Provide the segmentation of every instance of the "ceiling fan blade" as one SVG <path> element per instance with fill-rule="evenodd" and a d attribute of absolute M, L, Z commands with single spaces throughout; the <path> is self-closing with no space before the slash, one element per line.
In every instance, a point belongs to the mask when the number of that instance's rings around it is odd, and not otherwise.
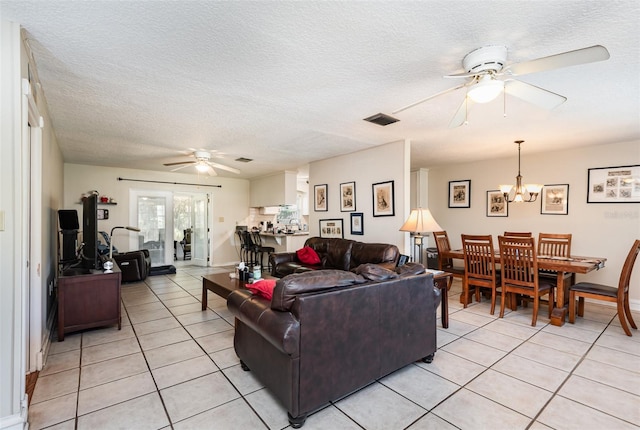
<path fill-rule="evenodd" d="M 174 172 L 190 166 L 191 164 L 191 163 L 189 164 L 184 164 L 176 168 L 169 170 L 172 172 Z"/>
<path fill-rule="evenodd" d="M 193 164 L 197 162 L 195 161 L 183 161 L 181 162 L 165 163 L 162 165 L 167 166 L 181 165 L 186 164 Z"/>
<path fill-rule="evenodd" d="M 515 76 L 555 69 L 594 62 L 603 61 L 609 59 L 610 55 L 607 49 L 599 44 L 594 46 L 566 52 L 550 56 L 511 65 L 505 68 L 504 74 Z"/>
<path fill-rule="evenodd" d="M 213 168 L 214 167 L 219 169 L 228 171 L 234 173 L 239 174 L 241 173 L 240 170 L 230 167 L 216 163 L 209 161 L 206 163 L 211 167 Z"/>
<path fill-rule="evenodd" d="M 516 97 L 545 109 L 551 110 L 557 107 L 566 101 L 566 97 L 527 83 L 521 81 L 509 79 L 511 80 L 505 80 L 505 92 L 510 95 Z"/>
<path fill-rule="evenodd" d="M 420 100 L 411 104 L 401 108 L 392 112 L 392 114 L 396 114 L 403 111 L 418 105 L 436 97 L 440 96 L 445 94 L 459 89 L 464 87 L 468 85 L 468 83 L 465 83 L 448 89 Z"/>
<path fill-rule="evenodd" d="M 217 176 L 217 174 L 213 168 L 209 165 L 207 171 L 207 172 L 209 175 L 210 176 Z"/>
<path fill-rule="evenodd" d="M 462 103 L 454 115 L 449 124 L 449 128 L 455 128 L 461 126 L 467 122 L 468 113 L 473 105 L 474 104 L 473 100 L 469 97 L 465 95 Z"/>
<path fill-rule="evenodd" d="M 483 74 L 484 73 L 474 72 L 461 72 L 463 73 L 453 74 L 442 76 L 445 78 L 468 78 Z"/>

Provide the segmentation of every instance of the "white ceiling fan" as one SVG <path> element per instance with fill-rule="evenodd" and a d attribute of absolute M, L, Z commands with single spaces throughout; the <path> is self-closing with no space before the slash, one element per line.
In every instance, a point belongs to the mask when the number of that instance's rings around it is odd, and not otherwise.
<path fill-rule="evenodd" d="M 215 168 L 231 172 L 237 174 L 241 174 L 240 170 L 217 163 L 210 161 L 212 157 L 210 152 L 204 151 L 194 151 L 192 155 L 196 160 L 192 160 L 169 163 L 164 163 L 164 166 L 180 166 L 170 170 L 173 172 L 191 166 L 195 166 L 198 171 L 203 173 L 206 172 L 211 176 L 218 176 L 214 169 Z"/>
<path fill-rule="evenodd" d="M 566 101 L 566 97 L 527 83 L 514 79 L 499 79 L 503 77 L 518 76 L 576 65 L 607 60 L 610 56 L 606 48 L 600 45 L 595 45 L 590 47 L 579 49 L 515 64 L 506 65 L 507 55 L 507 48 L 503 46 L 487 46 L 479 48 L 467 54 L 462 61 L 465 72 L 445 76 L 445 78 L 462 78 L 468 80 L 464 83 L 425 98 L 396 110 L 391 113 L 396 114 L 447 93 L 463 88 L 467 88 L 467 94 L 448 126 L 454 128 L 466 123 L 468 111 L 474 103 L 486 103 L 492 101 L 502 93 L 511 95 L 525 101 L 549 110 L 553 109 Z"/>

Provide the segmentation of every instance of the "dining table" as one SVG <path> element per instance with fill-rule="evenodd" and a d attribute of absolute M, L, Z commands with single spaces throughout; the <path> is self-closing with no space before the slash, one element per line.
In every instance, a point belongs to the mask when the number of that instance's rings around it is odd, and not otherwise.
<path fill-rule="evenodd" d="M 552 325 L 561 326 L 564 324 L 568 308 L 568 286 L 566 293 L 564 277 L 568 273 L 585 274 L 605 267 L 606 258 L 600 257 L 574 256 L 568 257 L 537 255 L 538 269 L 553 271 L 557 273 L 556 294 L 556 304 L 552 311 L 551 322 Z M 453 249 L 441 253 L 444 258 L 464 259 L 464 249 Z M 496 261 L 499 261 L 499 250 L 495 250 Z"/>

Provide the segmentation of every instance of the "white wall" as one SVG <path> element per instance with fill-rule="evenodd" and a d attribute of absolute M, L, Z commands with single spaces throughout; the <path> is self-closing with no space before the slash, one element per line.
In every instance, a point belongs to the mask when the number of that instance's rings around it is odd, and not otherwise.
<path fill-rule="evenodd" d="M 310 236 L 319 236 L 319 219 L 343 219 L 345 238 L 369 243 L 377 242 L 395 244 L 406 254 L 408 234 L 398 231 L 409 214 L 409 161 L 410 149 L 409 142 L 402 141 L 388 144 L 350 154 L 311 163 L 309 173 L 310 210 L 309 219 Z M 356 212 L 363 212 L 364 235 L 350 235 L 350 212 L 340 212 L 340 183 L 356 182 Z M 373 217 L 373 199 L 372 184 L 394 180 L 395 200 L 395 216 Z M 314 185 L 327 184 L 327 212 L 314 212 Z"/>
<path fill-rule="evenodd" d="M 0 131 L 0 210 L 4 215 L 4 227 L 0 232 L 0 272 L 2 276 L 0 289 L 0 429 L 21 428 L 26 420 L 25 374 L 37 370 L 42 363 L 38 358 L 45 354 L 53 312 L 53 296 L 48 294 L 48 287 L 53 284 L 56 271 L 57 210 L 62 199 L 62 158 L 47 110 L 44 95 L 40 90 L 36 93 L 37 108 L 44 121 L 44 126 L 41 130 L 41 147 L 42 171 L 31 173 L 31 185 L 40 190 L 40 199 L 33 207 L 34 213 L 27 213 L 29 159 L 28 140 L 22 133 L 25 129 L 21 80 L 27 77 L 30 65 L 33 77 L 37 77 L 35 65 L 22 39 L 19 25 L 2 21 L 0 25 L 1 64 L 0 75 L 0 101 L 1 121 Z M 41 221 L 39 236 L 32 239 L 39 244 L 29 262 L 32 269 L 32 287 L 30 293 L 26 267 L 29 256 L 29 218 L 35 222 Z M 27 344 L 31 354 L 27 355 Z"/>
<path fill-rule="evenodd" d="M 523 145 L 521 171 L 524 183 L 559 184 L 569 184 L 569 196 L 568 215 L 542 215 L 540 201 L 532 203 L 510 204 L 508 218 L 486 218 L 486 190 L 497 190 L 499 184 L 514 184 L 517 173 L 517 150 L 514 144 L 514 157 L 510 158 L 429 168 L 429 207 L 438 223 L 448 232 L 452 247 L 461 248 L 460 234 L 492 234 L 496 238 L 505 231 L 531 231 L 537 236 L 538 232 L 557 233 L 572 233 L 572 254 L 607 258 L 606 267 L 602 270 L 584 275 L 578 275 L 578 279 L 617 286 L 622 266 L 634 239 L 640 239 L 640 203 L 614 204 L 587 204 L 587 168 L 640 164 L 640 142 L 623 143 L 586 147 L 578 149 L 541 154 L 528 154 L 527 146 Z M 448 181 L 471 179 L 471 207 L 467 209 L 459 208 L 448 208 Z M 632 279 L 630 296 L 636 305 L 640 305 L 640 262 L 638 261 Z"/>
<path fill-rule="evenodd" d="M 91 190 L 98 190 L 100 194 L 115 198 L 118 204 L 114 206 L 105 206 L 109 211 L 109 220 L 99 221 L 99 229 L 108 232 L 116 225 L 131 225 L 129 202 L 129 190 L 158 190 L 175 192 L 202 193 L 210 193 L 212 210 L 210 217 L 212 251 L 210 265 L 215 266 L 234 264 L 239 261 L 234 233 L 236 225 L 247 225 L 247 218 L 249 214 L 249 181 L 244 179 L 202 176 L 177 173 L 169 173 L 74 164 L 64 164 L 64 209 L 77 209 L 80 218 L 82 213 L 80 201 L 81 195 Z M 221 185 L 221 188 L 191 185 L 149 183 L 145 182 L 118 181 L 118 177 L 140 180 L 173 182 L 206 185 Z M 114 246 L 121 251 L 131 250 L 126 235 L 119 235 L 114 238 Z"/>

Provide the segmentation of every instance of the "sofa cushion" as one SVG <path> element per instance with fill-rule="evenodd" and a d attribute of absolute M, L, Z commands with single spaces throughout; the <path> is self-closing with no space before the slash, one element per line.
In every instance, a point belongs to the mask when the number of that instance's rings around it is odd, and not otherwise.
<path fill-rule="evenodd" d="M 396 245 L 377 243 L 372 243 L 354 242 L 352 246 L 350 258 L 350 265 L 349 270 L 351 270 L 361 265 L 361 264 L 370 263 L 380 264 L 389 269 L 394 269 L 400 253 Z"/>
<path fill-rule="evenodd" d="M 278 280 L 274 289 L 271 305 L 271 308 L 275 310 L 286 311 L 290 310 L 298 294 L 320 291 L 337 287 L 341 287 L 366 282 L 364 278 L 354 273 L 340 270 L 316 270 L 307 272 L 292 274 Z"/>
<path fill-rule="evenodd" d="M 398 274 L 391 270 L 385 268 L 377 264 L 373 264 L 367 263 L 368 264 L 363 264 L 354 269 L 354 272 L 364 277 L 365 279 L 375 281 L 382 281 L 390 279 L 397 278 Z"/>
<path fill-rule="evenodd" d="M 261 296 L 269 300 L 273 299 L 272 298 L 273 292 L 276 282 L 276 280 L 272 279 L 264 279 L 250 284 L 248 283 L 244 286 L 253 293 Z"/>
<path fill-rule="evenodd" d="M 308 246 L 306 246 L 296 251 L 298 260 L 303 263 L 309 265 L 316 265 L 321 263 L 320 258 L 314 249 Z"/>
<path fill-rule="evenodd" d="M 410 262 L 400 266 L 396 267 L 396 271 L 401 277 L 418 275 L 424 273 L 425 273 L 425 267 L 419 263 Z"/>
<path fill-rule="evenodd" d="M 350 270 L 351 250 L 353 241 L 345 239 L 335 238 L 324 238 L 315 237 L 307 239 L 304 245 L 313 248 L 321 259 L 322 267 L 325 269 L 329 269 Z"/>

